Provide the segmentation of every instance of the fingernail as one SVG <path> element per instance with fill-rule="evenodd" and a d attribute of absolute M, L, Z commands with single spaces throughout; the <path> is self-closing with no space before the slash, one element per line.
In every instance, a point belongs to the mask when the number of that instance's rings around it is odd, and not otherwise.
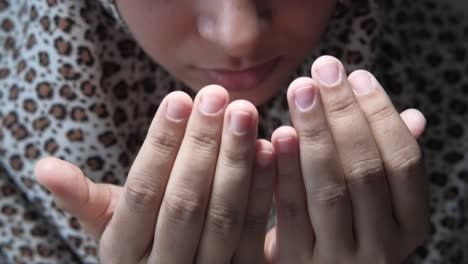
<path fill-rule="evenodd" d="M 362 95 L 367 94 L 373 91 L 375 87 L 374 82 L 371 77 L 369 73 L 365 72 L 360 72 L 355 74 L 352 78 L 352 88 L 356 95 Z"/>
<path fill-rule="evenodd" d="M 301 87 L 303 88 L 299 88 L 294 91 L 294 100 L 296 105 L 300 110 L 304 111 L 309 109 L 313 104 L 315 100 L 316 92 L 314 88 L 315 87 Z"/>
<path fill-rule="evenodd" d="M 230 122 L 230 127 L 233 133 L 237 135 L 244 135 L 248 133 L 250 129 L 252 122 L 252 114 L 244 111 L 234 111 L 231 113 Z"/>
<path fill-rule="evenodd" d="M 226 103 L 226 99 L 218 94 L 208 92 L 206 93 L 205 93 L 201 99 L 201 111 L 206 114 L 210 115 L 215 114 L 222 110 Z"/>
<path fill-rule="evenodd" d="M 256 154 L 257 165 L 258 164 L 264 168 L 269 166 L 272 162 L 272 160 L 273 152 L 269 151 L 258 151 Z"/>
<path fill-rule="evenodd" d="M 189 114 L 189 111 L 187 111 L 187 107 L 184 103 L 178 102 L 172 98 L 168 100 L 167 107 L 166 115 L 168 119 L 175 121 L 182 121 L 187 119 Z"/>
<path fill-rule="evenodd" d="M 331 87 L 335 86 L 339 83 L 340 79 L 340 72 L 338 64 L 335 62 L 329 62 L 318 66 L 316 70 L 317 73 L 320 81 L 324 86 Z"/>
<path fill-rule="evenodd" d="M 283 153 L 292 153 L 294 150 L 295 142 L 295 138 L 291 137 L 290 138 L 286 138 L 278 139 L 277 142 L 278 152 Z"/>

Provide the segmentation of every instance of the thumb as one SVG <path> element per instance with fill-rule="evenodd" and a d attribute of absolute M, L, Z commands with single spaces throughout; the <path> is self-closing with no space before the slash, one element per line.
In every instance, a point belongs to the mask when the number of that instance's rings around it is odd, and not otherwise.
<path fill-rule="evenodd" d="M 113 215 L 116 205 L 122 191 L 122 187 L 109 184 L 96 184 L 86 177 L 78 167 L 68 162 L 55 158 L 44 158 L 38 162 L 35 168 L 35 174 L 39 183 L 52 192 L 56 205 L 76 217 L 83 227 L 97 239 L 99 239 L 105 228 Z"/>
<path fill-rule="evenodd" d="M 419 111 L 415 109 L 408 109 L 403 112 L 400 115 L 406 125 L 410 131 L 413 136 L 417 139 L 422 135 L 426 127 L 426 120 L 423 114 Z"/>

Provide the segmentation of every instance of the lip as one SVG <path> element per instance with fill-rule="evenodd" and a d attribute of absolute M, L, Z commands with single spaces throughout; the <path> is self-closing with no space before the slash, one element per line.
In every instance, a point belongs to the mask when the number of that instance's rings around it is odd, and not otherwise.
<path fill-rule="evenodd" d="M 271 75 L 279 61 L 281 57 L 277 57 L 265 63 L 260 64 L 260 65 L 244 69 L 239 70 L 223 69 L 201 69 L 206 73 L 206 77 L 211 84 L 217 84 L 222 86 L 226 89 L 230 91 L 236 91 L 247 90 L 255 88 Z"/>

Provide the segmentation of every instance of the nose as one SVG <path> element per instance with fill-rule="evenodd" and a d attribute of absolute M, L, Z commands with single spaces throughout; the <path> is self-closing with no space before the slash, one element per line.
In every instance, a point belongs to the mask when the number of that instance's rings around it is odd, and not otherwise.
<path fill-rule="evenodd" d="M 198 19 L 198 29 L 202 37 L 222 48 L 226 53 L 232 57 L 245 57 L 255 48 L 263 28 L 265 26 L 253 1 L 245 0 L 217 0 L 210 10 L 201 14 Z"/>

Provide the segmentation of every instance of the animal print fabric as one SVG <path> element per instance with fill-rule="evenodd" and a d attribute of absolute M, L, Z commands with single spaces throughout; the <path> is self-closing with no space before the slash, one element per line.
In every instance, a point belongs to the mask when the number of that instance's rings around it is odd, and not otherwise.
<path fill-rule="evenodd" d="M 140 147 L 152 118 L 160 102 L 172 90 L 190 91 L 147 56 L 133 39 L 120 17 L 113 0 L 0 0 L 0 263 L 98 263 L 97 243 L 83 231 L 76 220 L 56 207 L 50 194 L 36 183 L 33 173 L 34 164 L 42 157 L 56 156 L 76 164 L 94 181 L 123 184 L 130 167 Z M 416 107 L 424 113 L 428 120 L 428 129 L 420 142 L 424 152 L 431 187 L 432 227 L 430 239 L 408 259 L 406 263 L 468 263 L 468 227 L 467 223 L 468 189 L 467 127 L 468 75 L 467 53 L 468 25 L 464 16 L 451 9 L 440 0 L 403 1 L 399 0 L 365 1 L 352 0 L 340 3 L 320 46 L 311 51 L 311 55 L 291 78 L 309 74 L 310 65 L 316 57 L 322 54 L 331 54 L 342 60 L 349 72 L 358 69 L 366 69 L 376 74 L 398 108 Z M 276 127 L 289 122 L 287 105 L 283 91 L 259 109 L 262 119 L 259 134 L 267 139 Z"/>

